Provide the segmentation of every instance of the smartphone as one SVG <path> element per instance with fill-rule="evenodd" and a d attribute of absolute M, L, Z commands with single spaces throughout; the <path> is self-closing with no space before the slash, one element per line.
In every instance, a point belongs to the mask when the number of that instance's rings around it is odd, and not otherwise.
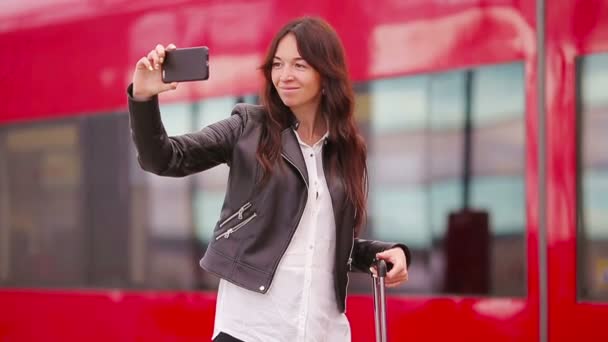
<path fill-rule="evenodd" d="M 192 81 L 207 80 L 209 77 L 209 52 L 207 47 L 191 47 L 165 51 L 165 59 L 162 65 L 162 81 L 165 83 Z"/>

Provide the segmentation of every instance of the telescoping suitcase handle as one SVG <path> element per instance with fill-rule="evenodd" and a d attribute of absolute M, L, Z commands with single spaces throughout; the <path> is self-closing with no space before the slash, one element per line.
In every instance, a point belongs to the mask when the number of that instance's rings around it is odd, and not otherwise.
<path fill-rule="evenodd" d="M 385 284 L 385 279 L 387 272 L 387 263 L 383 260 L 375 260 L 374 262 L 377 272 L 377 276 L 372 275 L 374 299 L 375 330 L 376 334 L 376 342 L 388 342 L 387 336 L 386 319 L 386 307 Z"/>

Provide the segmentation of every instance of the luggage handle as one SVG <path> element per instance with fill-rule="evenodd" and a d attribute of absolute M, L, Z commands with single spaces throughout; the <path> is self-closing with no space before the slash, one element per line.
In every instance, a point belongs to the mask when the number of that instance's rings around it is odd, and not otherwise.
<path fill-rule="evenodd" d="M 383 278 L 385 277 L 392 266 L 392 265 L 387 264 L 385 260 L 378 259 L 374 259 L 374 264 L 376 265 L 377 273 L 378 271 L 378 276 Z"/>
<path fill-rule="evenodd" d="M 377 276 L 372 275 L 374 298 L 374 310 L 375 322 L 376 342 L 387 342 L 386 315 L 385 279 L 389 266 L 384 260 L 374 260 L 377 272 Z"/>

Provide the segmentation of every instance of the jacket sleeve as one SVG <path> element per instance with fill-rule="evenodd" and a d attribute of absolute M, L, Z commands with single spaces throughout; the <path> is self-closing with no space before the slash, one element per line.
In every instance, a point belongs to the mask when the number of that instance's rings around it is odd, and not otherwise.
<path fill-rule="evenodd" d="M 408 269 L 411 263 L 411 254 L 409 249 L 406 245 L 397 243 L 390 243 L 378 241 L 359 239 L 355 239 L 353 248 L 352 259 L 352 271 L 357 272 L 364 272 L 369 273 L 369 269 L 375 259 L 376 254 L 386 250 L 399 247 L 402 248 L 406 257 L 406 262 Z"/>
<path fill-rule="evenodd" d="M 147 101 L 137 101 L 132 97 L 132 83 L 127 89 L 131 131 L 132 138 L 135 144 L 138 154 L 138 161 L 142 169 L 163 176 L 181 177 L 208 169 L 222 163 L 230 163 L 233 148 L 247 122 L 246 107 L 241 104 L 234 107 L 231 117 L 205 127 L 198 132 L 175 136 L 168 136 L 162 123 L 157 95 Z"/>

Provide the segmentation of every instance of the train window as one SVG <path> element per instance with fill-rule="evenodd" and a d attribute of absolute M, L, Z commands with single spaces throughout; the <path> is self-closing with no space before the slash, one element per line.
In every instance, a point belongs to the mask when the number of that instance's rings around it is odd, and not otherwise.
<path fill-rule="evenodd" d="M 132 155 L 133 161 L 131 167 L 135 169 L 143 185 L 140 190 L 140 194 L 132 196 L 132 201 L 142 201 L 133 207 L 141 210 L 132 211 L 133 233 L 137 234 L 132 243 L 132 277 L 138 287 L 162 289 L 190 289 L 195 280 L 194 248 L 195 244 L 192 204 L 193 180 L 189 177 L 184 178 L 162 177 L 141 170 L 135 160 L 135 151 Z M 194 130 L 194 113 L 196 106 L 191 103 L 164 104 L 160 106 L 163 123 L 169 136 L 188 133 Z"/>
<path fill-rule="evenodd" d="M 148 180 L 147 195 L 147 207 L 149 211 L 149 227 L 144 247 L 146 257 L 138 258 L 147 261 L 134 270 L 144 275 L 144 286 L 155 288 L 174 288 L 215 290 L 219 279 L 200 268 L 198 263 L 203 254 L 211 236 L 223 202 L 228 175 L 228 167 L 223 164 L 209 170 L 189 177 L 177 179 L 158 176 L 146 173 L 144 177 Z M 237 97 L 227 97 L 210 99 L 194 103 L 165 105 L 161 107 L 163 120 L 168 134 L 173 135 L 188 133 L 228 117 L 235 104 L 239 102 L 255 103 L 259 100 L 253 94 Z"/>
<path fill-rule="evenodd" d="M 525 114 L 524 71 L 522 62 L 440 73 L 374 81 L 357 87 L 357 117 L 368 142 L 370 182 L 369 215 L 365 237 L 389 241 L 401 241 L 409 244 L 416 262 L 412 265 L 409 285 L 391 291 L 421 293 L 467 294 L 497 296 L 526 296 L 525 209 L 524 173 L 525 169 Z M 350 288 L 358 292 L 369 291 L 368 277 L 354 276 Z"/>
<path fill-rule="evenodd" d="M 578 147 L 578 245 L 577 252 L 578 274 L 577 278 L 578 298 L 590 300 L 608 301 L 608 153 L 606 149 L 608 145 L 608 103 L 608 53 L 580 57 L 577 61 Z"/>
<path fill-rule="evenodd" d="M 188 177 L 178 179 L 158 176 L 138 170 L 148 181 L 146 205 L 148 213 L 142 219 L 149 219 L 149 225 L 143 237 L 141 250 L 144 257 L 138 258 L 146 261 L 137 268 L 143 277 L 143 286 L 152 288 L 193 289 L 213 290 L 217 288 L 217 278 L 201 269 L 198 263 L 203 254 L 211 236 L 223 202 L 228 175 L 228 166 L 221 165 L 204 172 Z M 195 131 L 205 126 L 228 117 L 236 102 L 257 102 L 256 96 L 243 96 L 238 98 L 234 97 L 215 98 L 193 103 L 165 105 L 161 107 L 164 123 L 169 136 Z"/>
<path fill-rule="evenodd" d="M 80 257 L 86 249 L 86 239 L 79 228 L 84 207 L 82 189 L 85 176 L 81 167 L 81 149 L 79 145 L 80 135 L 77 123 L 73 121 L 63 121 L 50 124 L 22 124 L 3 127 L 0 142 L 1 159 L 0 168 L 0 265 L 0 283 L 4 286 L 60 286 L 82 278 L 86 275 L 86 260 Z"/>
<path fill-rule="evenodd" d="M 412 247 L 415 259 L 410 285 L 395 291 L 521 295 L 525 295 L 524 204 L 523 176 L 524 142 L 523 66 L 519 62 L 437 74 L 382 80 L 357 85 L 356 117 L 369 145 L 370 185 L 370 212 L 367 236 L 388 241 L 404 241 Z M 218 281 L 197 266 L 211 234 L 223 199 L 228 168 L 221 166 L 204 173 L 180 179 L 156 176 L 140 170 L 129 134 L 128 116 L 123 113 L 84 116 L 58 121 L 4 126 L 0 132 L 0 155 L 5 162 L 0 167 L 0 286 L 31 286 L 214 289 Z M 163 119 L 169 135 L 193 131 L 228 116 L 237 98 L 229 97 L 193 103 L 162 105 Z M 350 286 L 356 291 L 369 290 L 368 277 L 354 278 Z M 237 99 L 257 103 L 255 95 Z M 479 254 L 467 254 L 463 251 L 476 250 Z M 454 241 L 463 248 L 453 250 Z"/>
<path fill-rule="evenodd" d="M 227 167 L 221 166 L 204 173 L 179 179 L 157 176 L 143 171 L 138 165 L 134 146 L 130 138 L 127 113 L 106 113 L 50 121 L 0 126 L 0 175 L 0 286 L 17 287 L 61 287 L 66 288 L 105 287 L 169 289 L 215 289 L 218 280 L 200 269 L 197 262 L 202 256 L 221 206 L 227 177 Z M 236 101 L 254 103 L 259 100 L 255 95 L 205 100 L 201 102 L 161 105 L 163 122 L 169 135 L 191 132 L 228 116 Z"/>
<path fill-rule="evenodd" d="M 195 229 L 197 240 L 202 246 L 206 246 L 210 241 L 213 235 L 213 231 L 220 213 L 224 198 L 228 177 L 229 169 L 227 165 L 220 165 L 195 176 L 194 194 L 193 203 L 194 207 Z M 224 97 L 205 101 L 198 104 L 196 115 L 197 127 L 203 127 L 226 118 L 229 116 L 236 102 L 234 98 L 230 97 Z M 218 278 L 206 272 L 199 268 L 196 287 L 204 289 L 216 289 L 219 282 Z M 199 250 L 198 258 L 202 257 L 204 249 Z M 237 99 L 241 103 L 244 99 Z M 198 259 L 196 264 L 198 267 Z"/>

